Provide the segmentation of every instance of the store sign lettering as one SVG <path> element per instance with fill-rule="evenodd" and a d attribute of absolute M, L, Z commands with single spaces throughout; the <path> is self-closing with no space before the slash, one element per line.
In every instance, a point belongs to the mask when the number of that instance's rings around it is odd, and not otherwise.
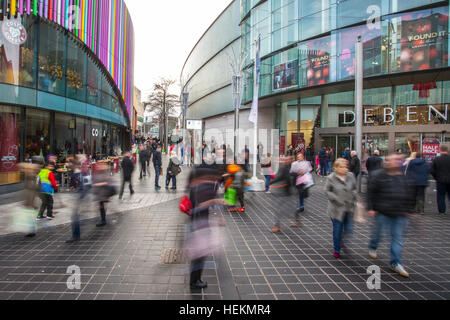
<path fill-rule="evenodd" d="M 428 110 L 428 121 L 432 122 L 434 117 L 440 118 L 448 122 L 448 105 L 445 105 L 445 110 L 442 114 L 438 109 L 431 105 L 429 105 Z M 410 123 L 414 123 L 419 121 L 416 110 L 418 106 L 410 106 L 406 108 L 406 122 Z M 396 118 L 393 108 L 387 107 L 383 109 L 383 117 L 384 123 L 388 124 L 393 122 Z M 354 111 L 348 111 L 350 110 L 344 112 L 344 125 L 351 125 L 355 123 L 356 119 L 356 115 Z M 369 118 L 375 116 L 373 113 L 375 109 L 366 108 L 364 111 L 364 124 L 369 125 L 375 122 Z"/>
<path fill-rule="evenodd" d="M 435 32 L 423 34 L 418 34 L 413 36 L 409 36 L 408 39 L 410 42 L 413 41 L 424 40 L 431 39 L 439 37 L 445 37 L 447 33 L 446 31 L 441 31 L 439 32 Z"/>

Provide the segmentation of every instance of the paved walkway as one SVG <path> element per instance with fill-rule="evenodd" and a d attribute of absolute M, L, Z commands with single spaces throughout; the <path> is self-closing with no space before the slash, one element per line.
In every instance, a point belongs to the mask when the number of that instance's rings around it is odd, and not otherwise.
<path fill-rule="evenodd" d="M 396 299 L 449 299 L 450 283 L 450 222 L 448 216 L 437 216 L 434 204 L 429 205 L 425 216 L 414 219 L 409 228 L 405 246 L 405 266 L 411 274 L 411 279 L 403 279 L 389 271 L 389 251 L 386 240 L 380 249 L 380 260 L 371 260 L 366 256 L 371 224 L 357 225 L 352 240 L 348 245 L 351 251 L 338 260 L 332 257 L 331 223 L 327 214 L 323 184 L 319 182 L 307 202 L 307 210 L 302 218 L 303 227 L 294 229 L 290 227 L 293 210 L 296 206 L 296 197 L 281 200 L 273 195 L 259 194 L 246 194 L 248 213 L 237 214 L 220 211 L 215 213 L 216 218 L 225 218 L 226 226 L 223 230 L 225 242 L 223 254 L 208 259 L 204 276 L 209 285 L 205 291 L 191 291 L 188 286 L 189 266 L 183 260 L 178 264 L 166 264 L 172 249 L 181 248 L 186 234 L 188 218 L 178 211 L 178 199 L 168 199 L 164 197 L 180 197 L 182 190 L 175 194 L 153 191 L 151 182 L 143 182 L 135 199 L 142 199 L 139 205 L 127 201 L 121 208 L 116 202 L 110 204 L 108 217 L 110 224 L 104 229 L 95 228 L 95 219 L 86 219 L 82 226 L 82 241 L 71 246 L 64 242 L 70 235 L 70 225 L 64 224 L 41 230 L 35 239 L 27 239 L 20 235 L 11 234 L 0 237 L 0 299 L 159 299 L 206 300 L 215 299 L 271 300 L 280 299 Z M 381 268 L 381 290 L 368 290 L 366 283 L 368 277 L 367 268 L 374 264 Z M 73 265 L 81 267 L 81 290 L 67 289 L 67 268 Z M 271 234 L 275 213 L 281 214 L 283 224 L 282 233 Z M 434 202 L 433 194 L 431 189 L 429 199 Z"/>

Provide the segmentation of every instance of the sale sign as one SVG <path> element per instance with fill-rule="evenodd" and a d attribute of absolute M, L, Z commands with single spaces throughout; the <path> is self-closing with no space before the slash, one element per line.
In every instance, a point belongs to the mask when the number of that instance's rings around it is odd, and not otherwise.
<path fill-rule="evenodd" d="M 422 150 L 423 158 L 426 162 L 431 163 L 435 160 L 440 151 L 440 142 L 439 140 L 434 138 L 429 138 L 431 139 L 427 139 L 423 140 L 422 146 Z"/>

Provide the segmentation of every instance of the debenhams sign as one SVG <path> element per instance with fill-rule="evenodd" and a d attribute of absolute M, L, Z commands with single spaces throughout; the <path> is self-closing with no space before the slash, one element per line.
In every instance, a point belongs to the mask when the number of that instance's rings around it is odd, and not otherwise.
<path fill-rule="evenodd" d="M 390 107 L 364 107 L 364 124 L 366 125 L 381 124 L 388 125 L 392 124 L 395 120 L 397 124 L 424 124 L 440 122 L 445 124 L 448 120 L 448 104 L 437 107 L 432 105 L 426 106 L 413 106 L 399 107 L 395 110 Z M 354 111 L 349 110 L 344 112 L 344 125 L 350 125 L 355 124 L 356 116 Z"/>

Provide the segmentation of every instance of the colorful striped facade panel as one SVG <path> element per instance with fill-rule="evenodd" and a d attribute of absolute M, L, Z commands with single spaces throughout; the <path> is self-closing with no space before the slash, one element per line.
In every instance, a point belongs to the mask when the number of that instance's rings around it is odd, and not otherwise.
<path fill-rule="evenodd" d="M 0 0 L 0 6 L 3 16 L 36 15 L 51 21 L 70 31 L 86 45 L 100 60 L 115 82 L 128 109 L 128 115 L 131 116 L 131 107 L 133 103 L 134 73 L 134 31 L 132 21 L 124 0 Z"/>

